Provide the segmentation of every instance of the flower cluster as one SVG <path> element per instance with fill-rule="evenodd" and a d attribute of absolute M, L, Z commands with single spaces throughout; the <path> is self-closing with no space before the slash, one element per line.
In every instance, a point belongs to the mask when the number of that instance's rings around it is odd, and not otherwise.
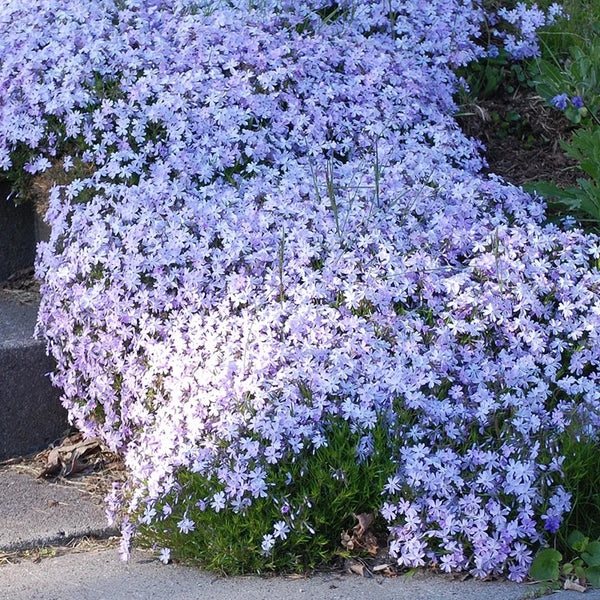
<path fill-rule="evenodd" d="M 522 580 L 532 559 L 528 546 L 553 530 L 570 503 L 561 479 L 560 434 L 575 426 L 582 435 L 593 434 L 599 420 L 600 244 L 594 237 L 544 224 L 543 203 L 494 177 L 482 177 L 478 144 L 462 135 L 452 117 L 456 77 L 451 69 L 483 54 L 474 41 L 485 16 L 477 3 L 466 0 L 342 2 L 267 0 L 255 7 L 246 0 L 190 2 L 182 0 L 88 0 L 75 6 L 67 0 L 6 1 L 0 9 L 0 165 L 10 167 L 18 150 L 32 149 L 24 168 L 32 175 L 59 161 L 74 175 L 70 184 L 52 188 L 48 218 L 52 228 L 50 241 L 40 247 L 38 272 L 44 280 L 39 326 L 58 365 L 55 379 L 74 423 L 125 455 L 130 481 L 109 499 L 112 510 L 123 513 L 123 554 L 140 524 L 159 522 L 172 510 L 164 498 L 188 499 L 176 473 L 187 470 L 219 482 L 201 501 L 201 510 L 244 510 L 257 498 L 270 497 L 270 468 L 325 443 L 329 420 L 340 417 L 363 434 L 357 459 L 370 455 L 370 433 L 377 422 L 384 423 L 396 448 L 397 471 L 382 490 L 382 512 L 391 527 L 391 554 L 404 565 L 434 564 L 447 571 L 465 570 L 482 577 L 505 571 Z M 289 507 L 265 534 L 262 551 L 273 552 L 289 532 L 299 507 Z M 179 522 L 180 533 L 191 535 L 195 528 L 191 510 Z"/>
<path fill-rule="evenodd" d="M 515 59 L 530 58 L 539 55 L 539 47 L 537 35 L 537 31 L 543 27 L 553 25 L 558 19 L 565 16 L 563 9 L 559 4 L 554 3 L 545 11 L 539 8 L 535 2 L 530 7 L 524 2 L 518 2 L 514 8 L 510 9 L 503 7 L 498 10 L 496 14 L 491 16 L 494 23 L 501 23 L 501 27 L 492 31 L 502 42 L 505 50 Z"/>
<path fill-rule="evenodd" d="M 567 107 L 569 102 L 575 109 L 579 109 L 584 108 L 585 104 L 581 96 L 574 96 L 569 99 L 566 93 L 562 93 L 555 96 L 548 101 L 553 106 L 554 106 L 560 110 L 565 110 Z"/>

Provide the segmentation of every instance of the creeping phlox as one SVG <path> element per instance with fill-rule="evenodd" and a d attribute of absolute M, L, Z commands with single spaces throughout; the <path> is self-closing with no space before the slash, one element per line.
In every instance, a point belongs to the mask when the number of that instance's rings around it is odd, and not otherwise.
<path fill-rule="evenodd" d="M 204 511 L 244 510 L 254 499 L 270 497 L 269 469 L 325 443 L 329 419 L 341 417 L 364 435 L 356 457 L 369 456 L 369 431 L 382 422 L 393 437 L 397 470 L 381 491 L 381 511 L 390 527 L 390 553 L 402 566 L 436 565 L 444 571 L 468 571 L 479 577 L 504 572 L 521 581 L 531 561 L 531 545 L 557 529 L 570 497 L 560 484 L 562 456 L 557 440 L 568 430 L 591 436 L 599 424 L 599 242 L 595 237 L 545 224 L 543 203 L 493 176 L 482 176 L 478 143 L 464 137 L 453 119 L 456 78 L 452 70 L 487 51 L 475 43 L 485 16 L 478 2 L 469 0 L 303 1 L 52 0 L 6 0 L 0 9 L 0 165 L 38 176 L 61 163 L 71 176 L 70 183 L 51 188 L 48 218 L 53 233 L 39 249 L 38 273 L 44 280 L 39 326 L 58 365 L 54 378 L 73 422 L 86 433 L 99 436 L 125 456 L 130 481 L 109 498 L 111 512 L 123 516 L 123 555 L 140 525 L 159 522 L 172 510 L 163 498 L 187 499 L 175 476 L 184 468 L 220 483 L 201 503 Z M 262 551 L 273 553 L 296 525 L 289 510 L 265 532 Z M 178 522 L 181 534 L 194 534 L 192 512 Z"/>

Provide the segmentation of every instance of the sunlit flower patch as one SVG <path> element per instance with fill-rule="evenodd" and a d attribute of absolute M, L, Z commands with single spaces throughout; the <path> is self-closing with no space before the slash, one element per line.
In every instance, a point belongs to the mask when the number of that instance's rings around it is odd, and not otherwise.
<path fill-rule="evenodd" d="M 488 51 L 475 42 L 485 15 L 477 1 L 394 2 L 217 2 L 87 0 L 83 2 L 20 0 L 0 7 L 0 165 L 36 176 L 62 164 L 70 182 L 52 188 L 48 216 L 53 234 L 39 250 L 38 273 L 44 280 L 39 326 L 58 365 L 55 378 L 74 424 L 124 454 L 130 481 L 109 499 L 110 512 L 123 516 L 123 555 L 140 527 L 161 525 L 179 503 L 178 534 L 194 536 L 196 511 L 245 513 L 259 498 L 280 506 L 278 519 L 266 524 L 259 552 L 273 554 L 299 526 L 311 533 L 311 497 L 294 507 L 273 493 L 273 472 L 328 444 L 330 427 L 341 419 L 357 434 L 356 461 L 370 460 L 375 429 L 385 428 L 394 467 L 380 491 L 380 510 L 391 532 L 390 553 L 400 566 L 437 565 L 442 571 L 467 571 L 479 577 L 502 573 L 521 581 L 532 560 L 531 546 L 556 530 L 571 500 L 561 485 L 561 434 L 594 435 L 599 421 L 599 243 L 595 237 L 544 223 L 544 204 L 498 179 L 481 175 L 479 144 L 463 136 L 452 117 L 457 80 L 452 70 Z M 534 52 L 534 29 L 553 18 L 522 11 L 497 15 L 522 29 L 504 38 L 518 55 Z M 213 484 L 192 506 L 180 473 L 197 474 Z M 160 556 L 165 562 L 177 548 L 163 548 Z"/>

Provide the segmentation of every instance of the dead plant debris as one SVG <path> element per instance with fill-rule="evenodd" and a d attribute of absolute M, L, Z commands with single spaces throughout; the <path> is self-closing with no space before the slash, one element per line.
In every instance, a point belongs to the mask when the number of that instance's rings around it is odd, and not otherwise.
<path fill-rule="evenodd" d="M 387 549 L 387 540 L 381 539 L 374 532 L 372 528 L 376 520 L 377 512 L 369 513 L 352 514 L 358 523 L 350 530 L 341 533 L 341 545 L 348 553 L 355 554 L 344 561 L 344 570 L 349 573 L 369 578 L 379 575 L 394 577 L 398 575 L 396 567 L 390 564 Z"/>
<path fill-rule="evenodd" d="M 457 119 L 464 133 L 470 137 L 481 140 L 485 147 L 484 155 L 488 164 L 488 171 L 501 176 L 509 182 L 519 186 L 534 181 L 551 181 L 562 187 L 577 184 L 577 178 L 583 175 L 581 171 L 575 168 L 576 163 L 564 155 L 560 141 L 567 141 L 572 137 L 573 125 L 560 111 L 546 105 L 543 99 L 533 91 L 528 89 L 521 89 L 512 95 L 503 94 L 498 97 L 478 101 L 473 105 L 464 107 Z"/>
<path fill-rule="evenodd" d="M 18 564 L 25 561 L 29 561 L 35 563 L 39 563 L 44 559 L 62 556 L 67 554 L 96 552 L 108 549 L 114 549 L 118 547 L 120 540 L 119 536 L 112 536 L 107 538 L 97 538 L 85 537 L 76 539 L 64 545 L 50 545 L 18 551 L 0 553 L 0 565 Z"/>
<path fill-rule="evenodd" d="M 122 458 L 108 449 L 99 438 L 85 438 L 81 433 L 75 432 L 67 435 L 46 449 L 34 455 L 17 457 L 0 462 L 0 467 L 11 468 L 42 480 L 57 482 L 67 485 L 72 485 L 93 496 L 98 502 L 102 502 L 112 488 L 113 483 L 126 481 L 126 472 Z"/>
<path fill-rule="evenodd" d="M 29 267 L 17 271 L 13 273 L 4 281 L 0 283 L 0 289 L 5 295 L 22 304 L 38 304 L 40 300 L 40 281 L 35 278 L 35 272 L 34 267 Z"/>

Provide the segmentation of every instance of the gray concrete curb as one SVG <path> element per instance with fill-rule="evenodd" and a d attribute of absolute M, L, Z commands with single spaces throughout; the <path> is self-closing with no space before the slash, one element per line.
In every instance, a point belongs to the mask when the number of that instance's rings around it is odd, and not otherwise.
<path fill-rule="evenodd" d="M 144 553 L 136 552 L 130 562 L 121 564 L 115 551 L 106 550 L 82 555 L 72 554 L 44 560 L 37 564 L 8 565 L 0 568 L 0 600 L 232 600 L 289 600 L 293 599 L 312 600 L 322 599 L 335 600 L 482 600 L 519 600 L 527 591 L 526 586 L 508 583 L 486 583 L 471 581 L 462 582 L 452 578 L 418 574 L 413 577 L 383 578 L 366 579 L 356 576 L 333 574 L 317 574 L 307 578 L 273 577 L 236 577 L 226 578 L 192 568 L 175 565 L 163 565 Z"/>
<path fill-rule="evenodd" d="M 418 573 L 409 577 L 402 576 L 394 578 L 375 577 L 370 579 L 336 573 L 318 573 L 305 578 L 244 576 L 227 578 L 193 568 L 176 565 L 163 565 L 146 553 L 135 551 L 129 563 L 120 562 L 115 549 L 82 553 L 72 553 L 34 563 L 30 561 L 0 566 L 0 600 L 268 600 L 522 600 L 534 598 L 538 588 L 530 585 L 505 582 L 483 582 L 427 573 Z M 563 591 L 552 595 L 552 600 L 600 600 L 600 593 L 596 591 L 581 593 Z"/>

